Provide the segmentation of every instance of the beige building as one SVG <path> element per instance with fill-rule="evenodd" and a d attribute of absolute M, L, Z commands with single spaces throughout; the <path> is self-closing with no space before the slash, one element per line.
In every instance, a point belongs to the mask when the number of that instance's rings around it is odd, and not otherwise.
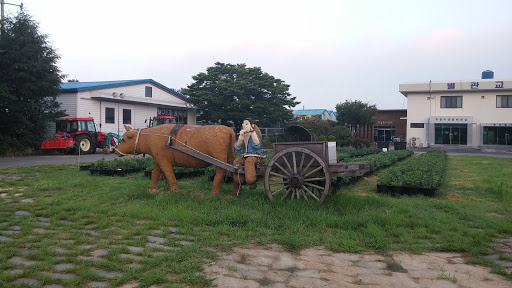
<path fill-rule="evenodd" d="M 413 147 L 452 146 L 478 148 L 505 149 L 512 149 L 512 79 L 480 79 L 465 81 L 450 81 L 407 83 L 399 84 L 399 90 L 407 99 L 408 104 L 407 111 L 407 138 L 408 146 Z"/>

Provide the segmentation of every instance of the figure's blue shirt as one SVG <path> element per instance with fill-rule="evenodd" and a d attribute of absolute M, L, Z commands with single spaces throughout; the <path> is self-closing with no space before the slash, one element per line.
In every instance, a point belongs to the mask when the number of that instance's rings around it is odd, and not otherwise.
<path fill-rule="evenodd" d="M 246 146 L 244 142 L 241 146 L 237 146 L 236 144 L 237 144 L 235 141 L 234 147 L 236 151 L 241 151 L 241 150 L 246 152 L 244 154 L 244 155 L 249 154 L 254 154 L 261 155 L 262 153 L 261 149 L 262 147 L 262 142 L 259 136 L 256 134 L 257 139 L 258 137 L 259 143 L 258 145 L 255 145 L 253 140 L 252 137 L 249 137 L 247 145 L 247 151 L 245 151 L 245 145 Z"/>

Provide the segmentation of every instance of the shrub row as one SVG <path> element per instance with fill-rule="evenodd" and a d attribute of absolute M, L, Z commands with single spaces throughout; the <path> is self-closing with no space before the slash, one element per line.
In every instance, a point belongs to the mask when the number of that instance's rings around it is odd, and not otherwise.
<path fill-rule="evenodd" d="M 428 189 L 437 189 L 441 183 L 444 173 L 446 165 L 446 152 L 430 151 L 429 152 L 421 154 L 417 157 L 410 160 L 398 166 L 389 168 L 385 173 L 380 176 L 377 185 L 382 186 L 387 186 L 406 187 Z M 385 193 L 384 189 L 379 189 Z"/>
<path fill-rule="evenodd" d="M 376 161 L 376 170 L 387 167 L 399 161 L 408 157 L 414 153 L 410 150 L 392 150 L 382 153 L 374 154 L 358 157 L 353 158 L 348 161 L 344 162 L 353 162 L 372 161 Z"/>
<path fill-rule="evenodd" d="M 344 160 L 339 162 L 346 162 L 344 163 L 352 162 L 375 161 L 376 165 L 374 171 L 369 172 L 371 173 L 382 168 L 390 166 L 395 163 L 399 161 L 408 157 L 414 153 L 409 150 L 391 150 L 391 151 L 380 153 L 375 154 L 371 154 L 364 156 Z M 349 184 L 357 182 L 359 177 L 342 177 L 341 182 L 345 184 Z"/>
<path fill-rule="evenodd" d="M 383 151 L 382 150 L 377 148 L 369 148 L 357 149 L 353 147 L 341 147 L 337 148 L 337 157 L 340 162 L 348 162 L 352 158 L 359 157 L 367 155 L 376 154 L 377 154 Z"/>

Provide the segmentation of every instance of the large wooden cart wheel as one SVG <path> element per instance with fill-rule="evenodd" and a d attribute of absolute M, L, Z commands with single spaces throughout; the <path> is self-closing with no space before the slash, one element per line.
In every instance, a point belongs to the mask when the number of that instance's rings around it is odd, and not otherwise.
<path fill-rule="evenodd" d="M 292 147 L 281 151 L 275 155 L 269 162 L 265 171 L 264 180 L 265 189 L 268 197 L 272 200 L 275 196 L 283 199 L 288 198 L 292 200 L 296 199 L 315 200 L 321 204 L 326 198 L 329 192 L 331 181 L 330 174 L 328 166 L 322 158 L 308 149 L 297 147 Z"/>

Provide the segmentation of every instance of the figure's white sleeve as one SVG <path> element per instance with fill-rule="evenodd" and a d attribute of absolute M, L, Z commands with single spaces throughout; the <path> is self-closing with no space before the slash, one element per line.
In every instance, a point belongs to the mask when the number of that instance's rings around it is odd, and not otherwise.
<path fill-rule="evenodd" d="M 251 133 L 251 135 L 254 145 L 256 145 L 256 146 L 260 144 L 260 142 L 259 137 L 258 137 L 256 132 L 252 132 L 254 133 Z"/>

